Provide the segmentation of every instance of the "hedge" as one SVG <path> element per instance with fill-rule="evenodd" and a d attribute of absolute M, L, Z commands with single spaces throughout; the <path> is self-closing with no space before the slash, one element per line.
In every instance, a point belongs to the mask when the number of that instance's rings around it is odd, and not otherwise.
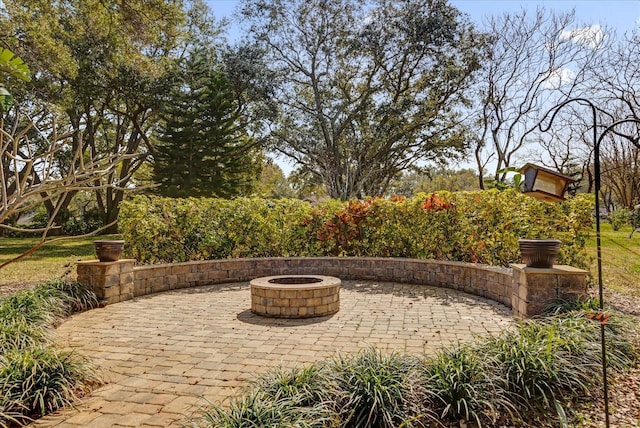
<path fill-rule="evenodd" d="M 517 242 L 520 238 L 559 239 L 564 243 L 557 263 L 581 267 L 588 265 L 584 244 L 592 228 L 593 196 L 580 195 L 558 204 L 539 201 L 511 190 L 503 191 L 487 191 L 422 194 L 411 198 L 395 197 L 390 199 L 376 198 L 343 202 L 332 200 L 316 205 L 300 200 L 270 200 L 258 198 L 218 199 L 174 199 L 151 196 L 137 196 L 122 203 L 119 226 L 127 245 L 126 254 L 143 263 L 161 263 L 245 257 L 343 256 L 398 257 L 470 262 L 504 266 L 520 260 Z"/>

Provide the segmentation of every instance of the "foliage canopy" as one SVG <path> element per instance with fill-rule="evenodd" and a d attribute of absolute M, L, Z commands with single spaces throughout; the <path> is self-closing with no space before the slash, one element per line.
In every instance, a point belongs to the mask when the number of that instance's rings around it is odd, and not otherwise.
<path fill-rule="evenodd" d="M 355 197 L 381 196 L 397 174 L 419 161 L 435 161 L 453 157 L 465 147 L 459 114 L 466 101 L 465 93 L 474 71 L 479 68 L 483 39 L 456 9 L 443 0 L 415 0 L 400 2 L 381 0 L 371 3 L 354 0 L 312 1 L 245 0 L 241 14 L 252 23 L 250 32 L 266 54 L 266 63 L 273 74 L 272 89 L 278 104 L 277 116 L 272 120 L 268 137 L 273 148 L 295 160 L 302 170 L 315 176 L 326 186 L 331 197 L 344 200 Z"/>
<path fill-rule="evenodd" d="M 555 238 L 563 241 L 559 263 L 586 268 L 585 242 L 591 230 L 593 202 L 591 195 L 580 195 L 561 204 L 548 204 L 523 195 L 513 190 L 491 191 L 421 194 L 411 198 L 352 200 L 345 202 L 331 200 L 315 206 L 299 200 L 268 200 L 256 198 L 218 199 L 173 199 L 141 196 L 122 203 L 121 230 L 131 256 L 144 263 L 177 262 L 238 257 L 341 256 L 402 257 L 472 262 L 503 266 L 520 261 L 518 238 Z"/>
<path fill-rule="evenodd" d="M 181 63 L 177 77 L 171 87 L 169 100 L 161 110 L 158 142 L 154 146 L 154 180 L 159 186 L 156 191 L 161 195 L 172 197 L 204 196 L 228 197 L 242 193 L 247 193 L 252 183 L 260 173 L 260 158 L 256 142 L 245 133 L 240 118 L 241 109 L 237 102 L 229 80 L 222 69 L 216 66 L 214 54 L 202 49 L 193 52 Z"/>

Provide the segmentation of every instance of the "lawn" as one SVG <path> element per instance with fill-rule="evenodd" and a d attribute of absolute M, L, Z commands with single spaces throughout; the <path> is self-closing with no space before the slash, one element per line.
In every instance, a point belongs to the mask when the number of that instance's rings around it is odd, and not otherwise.
<path fill-rule="evenodd" d="M 11 264 L 0 270 L 0 286 L 12 284 L 12 285 L 30 283 L 35 283 L 49 279 L 58 278 L 68 273 L 75 277 L 75 262 L 83 260 L 91 260 L 96 258 L 92 241 L 103 239 L 119 239 L 116 235 L 103 236 L 80 238 L 72 238 L 58 241 L 45 245 L 32 254 L 21 260 Z M 0 264 L 30 249 L 39 242 L 39 238 L 12 238 L 0 237 Z"/>
<path fill-rule="evenodd" d="M 618 231 L 613 231 L 610 224 L 603 222 L 601 226 L 601 237 L 603 278 L 604 288 L 635 296 L 640 296 L 640 231 L 636 232 L 629 238 L 631 231 L 629 226 L 624 227 Z M 587 243 L 587 250 L 592 259 L 591 272 L 594 278 L 594 283 L 597 283 L 596 250 L 595 231 Z"/>

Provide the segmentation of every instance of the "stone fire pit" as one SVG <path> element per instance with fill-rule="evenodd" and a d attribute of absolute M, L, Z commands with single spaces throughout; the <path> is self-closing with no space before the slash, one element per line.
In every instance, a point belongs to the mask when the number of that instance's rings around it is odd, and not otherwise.
<path fill-rule="evenodd" d="M 307 318 L 331 315 L 339 311 L 339 294 L 341 283 L 340 279 L 335 277 L 315 275 L 285 275 L 258 278 L 250 281 L 251 295 L 251 311 L 262 316 L 281 318 Z"/>

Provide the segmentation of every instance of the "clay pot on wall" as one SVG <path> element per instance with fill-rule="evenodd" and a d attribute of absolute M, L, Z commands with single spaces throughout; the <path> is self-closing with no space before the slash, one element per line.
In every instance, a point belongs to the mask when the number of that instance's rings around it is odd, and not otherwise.
<path fill-rule="evenodd" d="M 94 245 L 97 256 L 100 262 L 112 262 L 117 261 L 120 259 L 122 252 L 124 248 L 125 241 L 121 240 L 103 240 L 99 241 L 94 241 Z"/>
<path fill-rule="evenodd" d="M 559 253 L 561 244 L 561 240 L 543 239 L 520 239 L 518 242 L 519 244 L 521 255 L 523 261 L 527 267 L 542 268 L 552 268 Z"/>

